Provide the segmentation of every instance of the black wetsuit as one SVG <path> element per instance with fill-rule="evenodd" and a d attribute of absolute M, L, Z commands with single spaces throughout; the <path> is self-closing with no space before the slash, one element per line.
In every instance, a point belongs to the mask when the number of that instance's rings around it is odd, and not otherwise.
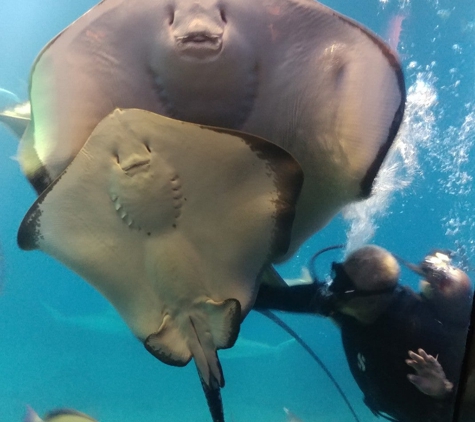
<path fill-rule="evenodd" d="M 259 293 L 255 308 L 276 309 L 293 312 L 310 312 L 331 315 L 340 325 L 344 350 L 352 374 L 364 395 L 364 401 L 375 414 L 388 417 L 400 422 L 451 422 L 454 393 L 449 394 L 443 399 L 435 399 L 420 392 L 407 378 L 407 374 L 415 372 L 405 363 L 409 350 L 416 351 L 421 348 L 433 356 L 437 356 L 449 381 L 457 383 L 464 350 L 464 334 L 468 328 L 444 324 L 437 318 L 432 305 L 408 288 L 397 287 L 392 301 L 386 312 L 371 324 L 361 324 L 354 318 L 338 313 L 331 313 L 325 305 L 325 296 L 316 291 L 315 285 L 309 285 L 297 287 L 276 288 L 265 286 Z"/>

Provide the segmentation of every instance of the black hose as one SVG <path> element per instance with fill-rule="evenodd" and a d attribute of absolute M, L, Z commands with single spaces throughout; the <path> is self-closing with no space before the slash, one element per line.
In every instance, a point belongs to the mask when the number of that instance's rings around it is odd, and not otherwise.
<path fill-rule="evenodd" d="M 323 253 L 329 251 L 329 250 L 340 249 L 344 248 L 347 245 L 343 244 L 339 244 L 337 245 L 330 246 L 322 249 L 315 253 L 311 258 L 309 262 L 309 270 L 312 280 L 317 283 L 321 283 L 316 273 L 315 266 L 315 262 L 318 257 Z"/>
<path fill-rule="evenodd" d="M 317 355 L 308 345 L 292 328 L 276 315 L 272 311 L 266 310 L 258 310 L 260 313 L 272 321 L 279 326 L 286 332 L 294 338 L 310 355 L 317 363 L 326 374 L 334 385 L 351 412 L 356 422 L 360 422 L 360 421 L 356 413 L 348 399 L 338 383 L 329 370 L 323 362 Z M 326 250 L 335 249 L 342 246 L 338 245 L 321 250 L 320 253 L 324 252 Z M 315 254 L 314 257 L 318 256 L 318 254 Z"/>

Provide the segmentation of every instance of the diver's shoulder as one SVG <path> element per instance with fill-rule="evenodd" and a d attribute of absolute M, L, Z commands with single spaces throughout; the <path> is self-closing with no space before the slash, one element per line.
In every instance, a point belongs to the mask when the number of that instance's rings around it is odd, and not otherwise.
<path fill-rule="evenodd" d="M 398 319 L 406 317 L 410 318 L 415 314 L 419 314 L 421 307 L 425 307 L 421 296 L 408 286 L 398 285 L 394 291 L 393 298 L 386 312 L 386 316 L 390 318 L 396 317 Z"/>

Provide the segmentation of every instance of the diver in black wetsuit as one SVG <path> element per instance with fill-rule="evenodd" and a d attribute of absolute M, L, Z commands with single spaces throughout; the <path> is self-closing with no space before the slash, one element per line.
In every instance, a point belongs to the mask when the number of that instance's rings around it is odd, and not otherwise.
<path fill-rule="evenodd" d="M 464 353 L 471 305 L 472 290 L 470 281 L 464 272 L 452 266 L 448 255 L 438 252 L 425 258 L 420 266 L 408 265 L 424 277 L 419 294 L 398 284 L 400 270 L 396 258 L 384 249 L 374 246 L 366 246 L 350 254 L 344 262 L 333 264 L 334 279 L 330 284 L 317 282 L 305 285 L 274 287 L 262 285 L 255 305 L 256 309 L 275 309 L 293 312 L 312 313 L 332 318 L 340 327 L 345 354 L 352 374 L 364 395 L 364 401 L 376 415 L 400 422 L 450 422 L 455 398 L 455 389 Z"/>

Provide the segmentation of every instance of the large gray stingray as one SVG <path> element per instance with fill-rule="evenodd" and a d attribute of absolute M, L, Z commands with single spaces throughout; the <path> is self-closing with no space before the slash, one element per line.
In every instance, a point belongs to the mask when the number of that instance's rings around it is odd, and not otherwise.
<path fill-rule="evenodd" d="M 129 109 L 124 111 L 117 110 L 98 124 L 86 144 L 58 178 L 45 189 L 27 214 L 20 228 L 18 240 L 23 249 L 40 249 L 60 260 L 91 283 L 110 300 L 133 332 L 153 355 L 169 365 L 184 366 L 194 357 L 215 422 L 224 420 L 219 392 L 224 382 L 216 351 L 234 345 L 242 320 L 253 306 L 257 290 L 257 279 L 262 270 L 287 251 L 295 206 L 302 182 L 302 172 L 297 162 L 281 148 L 256 136 L 174 120 L 143 110 Z"/>
<path fill-rule="evenodd" d="M 368 196 L 374 179 L 401 123 L 405 98 L 403 76 L 397 59 L 387 45 L 359 24 L 312 0 L 104 0 L 71 25 L 48 44 L 38 57 L 32 69 L 30 93 L 32 108 L 32 122 L 21 142 L 19 156 L 23 170 L 39 193 L 71 162 L 97 124 L 116 108 L 138 108 L 186 121 L 241 130 L 258 135 L 286 149 L 300 162 L 305 174 L 305 182 L 299 199 L 290 248 L 285 258 L 291 256 L 302 242 L 323 226 L 347 203 Z"/>

